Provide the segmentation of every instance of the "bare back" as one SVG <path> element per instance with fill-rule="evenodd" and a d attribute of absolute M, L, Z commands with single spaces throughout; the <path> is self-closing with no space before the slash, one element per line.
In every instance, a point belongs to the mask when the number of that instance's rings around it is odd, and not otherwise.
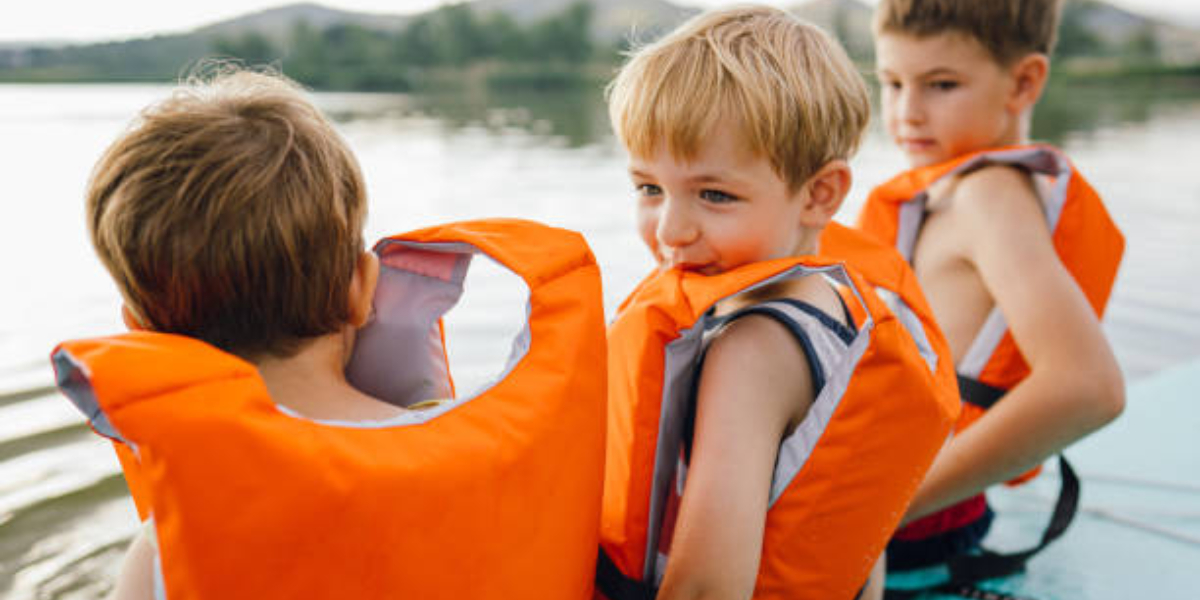
<path fill-rule="evenodd" d="M 973 245 L 978 238 L 976 219 L 964 215 L 966 202 L 988 200 L 965 198 L 958 186 L 969 173 L 940 183 L 931 189 L 924 222 L 918 236 L 913 255 L 914 270 L 926 294 L 932 309 L 948 340 L 955 362 L 959 362 L 967 352 L 996 303 L 992 293 L 987 287 L 973 259 Z M 1025 175 L 1031 194 L 1034 190 L 1032 180 Z"/>

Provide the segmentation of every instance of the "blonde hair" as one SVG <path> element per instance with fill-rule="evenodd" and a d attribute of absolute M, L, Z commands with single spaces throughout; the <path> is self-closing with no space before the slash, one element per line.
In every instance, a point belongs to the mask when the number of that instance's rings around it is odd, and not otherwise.
<path fill-rule="evenodd" d="M 735 119 L 747 147 L 765 157 L 777 173 L 794 191 L 828 161 L 847 158 L 856 150 L 869 118 L 869 97 L 866 85 L 842 48 L 820 29 L 776 8 L 751 6 L 711 11 L 698 15 L 658 41 L 635 51 L 607 89 L 612 126 L 625 147 L 635 156 L 650 157 L 664 140 L 668 152 L 679 158 L 692 159 L 721 119 Z"/>
<path fill-rule="evenodd" d="M 881 0 L 876 8 L 873 27 L 876 33 L 898 33 L 922 37 L 948 32 L 956 32 L 977 40 L 999 64 L 1004 65 L 1031 53 L 1052 54 L 1056 41 L 1056 34 L 1061 12 L 1061 0 Z"/>
<path fill-rule="evenodd" d="M 287 356 L 298 350 L 306 338 L 334 332 L 348 320 L 348 290 L 363 243 L 361 234 L 366 214 L 365 188 L 358 164 L 345 143 L 297 85 L 282 76 L 218 66 L 213 73 L 193 77 L 168 98 L 143 110 L 127 131 L 110 146 L 95 167 L 87 189 L 86 208 L 90 236 L 99 258 L 114 278 L 128 304 L 151 330 L 192 336 L 246 358 L 268 355 Z"/>

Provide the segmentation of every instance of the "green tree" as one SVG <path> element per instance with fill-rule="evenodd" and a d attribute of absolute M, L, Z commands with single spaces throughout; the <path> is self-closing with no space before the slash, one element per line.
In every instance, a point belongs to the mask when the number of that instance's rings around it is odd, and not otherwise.
<path fill-rule="evenodd" d="M 1153 27 L 1147 24 L 1143 26 L 1125 42 L 1125 54 L 1138 59 L 1150 61 L 1156 61 L 1160 59 L 1160 46 L 1158 38 Z"/>
<path fill-rule="evenodd" d="M 591 57 L 593 50 L 590 28 L 593 8 L 585 2 L 576 2 L 566 9 L 562 14 L 545 19 L 535 24 L 529 32 L 530 45 L 534 55 L 551 60 L 559 60 L 571 63 L 583 63 Z"/>
<path fill-rule="evenodd" d="M 419 17 L 412 22 L 398 35 L 393 39 L 392 48 L 392 58 L 403 63 L 419 67 L 428 67 L 440 64 L 443 60 L 440 54 L 438 37 L 433 20 L 426 17 Z"/>
<path fill-rule="evenodd" d="M 283 69 L 285 73 L 304 84 L 315 87 L 325 87 L 329 85 L 328 79 L 330 52 L 326 46 L 324 35 L 303 19 L 293 24 L 288 37 L 288 50 L 283 61 Z"/>
<path fill-rule="evenodd" d="M 528 59 L 532 56 L 529 46 L 529 41 L 523 29 L 507 14 L 500 12 L 495 12 L 485 16 L 481 22 L 482 29 L 487 32 L 491 39 L 490 43 L 495 57 L 509 61 L 519 61 Z"/>
<path fill-rule="evenodd" d="M 1072 1 L 1064 4 L 1058 31 L 1057 55 L 1064 58 L 1103 55 L 1106 49 L 1104 44 L 1088 27 L 1086 21 L 1087 15 L 1094 7 L 1088 2 L 1078 2 Z"/>
<path fill-rule="evenodd" d="M 218 54 L 243 60 L 249 64 L 259 64 L 268 63 L 280 60 L 283 54 L 266 36 L 261 33 L 253 31 L 236 38 L 221 37 L 216 39 L 213 44 L 213 48 Z"/>

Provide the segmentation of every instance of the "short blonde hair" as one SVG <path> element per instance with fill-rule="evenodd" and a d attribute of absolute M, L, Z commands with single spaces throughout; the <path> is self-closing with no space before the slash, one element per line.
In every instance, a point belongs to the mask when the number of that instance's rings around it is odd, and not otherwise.
<path fill-rule="evenodd" d="M 873 26 L 876 33 L 898 33 L 921 37 L 950 32 L 960 33 L 978 41 L 1000 65 L 1009 65 L 1015 60 L 1032 53 L 1051 54 L 1056 42 L 1056 34 L 1061 12 L 1062 0 L 881 0 L 876 8 Z"/>
<path fill-rule="evenodd" d="M 348 320 L 348 290 L 363 243 L 362 233 L 366 212 L 365 185 L 352 152 L 297 85 L 280 75 L 217 66 L 212 74 L 194 77 L 166 99 L 148 107 L 107 150 L 94 169 L 87 191 L 86 208 L 89 230 L 97 254 L 115 280 L 126 301 L 151 330 L 193 336 L 244 358 L 295 353 L 307 338 L 334 332 Z"/>
<path fill-rule="evenodd" d="M 794 191 L 830 160 L 848 158 L 856 150 L 869 118 L 870 107 L 867 86 L 842 48 L 822 30 L 783 11 L 768 7 L 748 6 L 706 12 L 690 20 L 660 40 L 635 51 L 608 88 L 610 119 L 620 140 L 634 156 L 651 157 L 664 140 L 671 155 L 685 159 L 695 158 L 704 140 L 722 118 L 736 119 L 746 146 L 765 157 L 775 171 Z"/>

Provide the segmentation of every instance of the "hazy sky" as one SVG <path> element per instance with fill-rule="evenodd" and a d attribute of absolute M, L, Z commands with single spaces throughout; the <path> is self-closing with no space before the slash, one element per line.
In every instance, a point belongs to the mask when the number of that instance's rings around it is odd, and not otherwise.
<path fill-rule="evenodd" d="M 111 0 L 88 2 L 73 0 L 44 0 L 22 1 L 10 1 L 0 12 L 0 42 L 32 40 L 94 40 L 133 37 L 156 33 L 183 31 L 257 10 L 287 4 L 290 0 L 214 0 L 179 2 L 169 2 L 161 0 Z M 1182 17 L 1192 23 L 1200 24 L 1200 3 L 1195 0 L 1109 0 L 1115 4 L 1149 14 Z M 317 0 L 328 6 L 350 10 L 390 13 L 407 13 L 420 11 L 440 4 L 441 0 Z M 705 6 L 732 4 L 728 0 L 674 0 L 678 3 Z M 759 0 L 774 5 L 794 5 L 802 0 Z"/>

